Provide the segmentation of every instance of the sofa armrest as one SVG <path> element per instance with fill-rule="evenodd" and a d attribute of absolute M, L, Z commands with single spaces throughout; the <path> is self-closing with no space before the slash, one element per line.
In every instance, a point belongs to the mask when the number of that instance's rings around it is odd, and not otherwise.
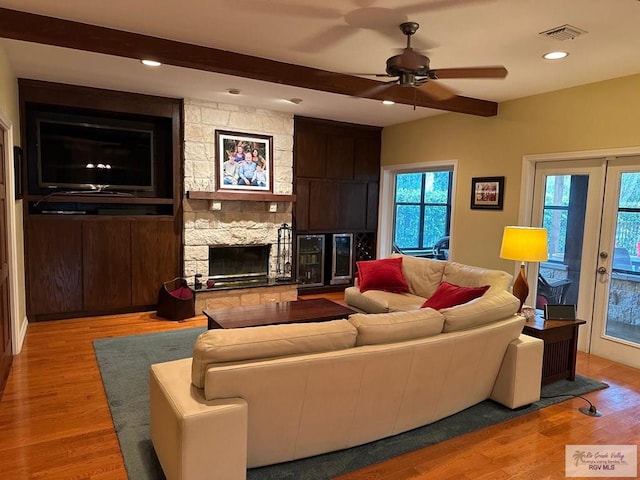
<path fill-rule="evenodd" d="M 191 385 L 191 358 L 151 365 L 150 373 L 150 425 L 152 442 L 167 480 L 206 480 L 214 478 L 229 480 L 245 480 L 247 465 L 247 443 L 248 407 L 246 401 L 240 398 L 233 398 L 209 401 L 205 400 L 201 390 Z"/>
<path fill-rule="evenodd" d="M 508 346 L 490 398 L 512 409 L 527 405 L 540 399 L 543 351 L 544 341 L 521 333 L 518 339 L 513 340 Z"/>

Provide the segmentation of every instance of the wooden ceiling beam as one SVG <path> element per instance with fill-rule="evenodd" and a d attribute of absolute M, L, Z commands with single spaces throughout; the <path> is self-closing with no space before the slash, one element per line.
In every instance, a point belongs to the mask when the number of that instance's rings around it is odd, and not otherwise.
<path fill-rule="evenodd" d="M 259 80 L 320 91 L 379 100 L 388 99 L 398 103 L 487 117 L 497 115 L 498 106 L 495 102 L 459 96 L 443 101 L 437 101 L 414 89 L 395 85 L 381 91 L 373 87 L 380 86 L 378 81 L 306 67 L 202 46 L 61 19 L 8 9 L 0 7 L 0 37 L 79 50 L 137 59 L 150 58 L 169 65 Z"/>

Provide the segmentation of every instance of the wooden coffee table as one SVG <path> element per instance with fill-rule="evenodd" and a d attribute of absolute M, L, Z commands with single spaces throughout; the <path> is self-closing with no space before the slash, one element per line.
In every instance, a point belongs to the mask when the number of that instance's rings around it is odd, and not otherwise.
<path fill-rule="evenodd" d="M 345 318 L 358 312 L 326 299 L 321 298 L 317 299 L 302 300 L 225 308 L 202 311 L 208 317 L 208 329 L 225 329 L 278 324 L 327 321 Z"/>

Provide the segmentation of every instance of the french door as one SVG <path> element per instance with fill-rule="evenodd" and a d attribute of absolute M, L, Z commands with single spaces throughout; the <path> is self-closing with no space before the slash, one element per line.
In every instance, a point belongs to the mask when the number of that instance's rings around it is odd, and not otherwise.
<path fill-rule="evenodd" d="M 540 307 L 545 303 L 564 303 L 577 305 L 577 317 L 589 322 L 580 330 L 579 349 L 636 367 L 640 367 L 640 265 L 640 157 L 623 157 L 538 163 L 536 167 L 532 224 L 547 227 L 549 235 L 549 260 L 540 264 L 539 272 L 530 272 L 529 282 L 538 285 L 537 297 L 529 300 Z"/>
<path fill-rule="evenodd" d="M 640 369 L 640 193 L 640 156 L 608 161 L 603 208 L 595 286 L 594 319 L 590 352 Z"/>

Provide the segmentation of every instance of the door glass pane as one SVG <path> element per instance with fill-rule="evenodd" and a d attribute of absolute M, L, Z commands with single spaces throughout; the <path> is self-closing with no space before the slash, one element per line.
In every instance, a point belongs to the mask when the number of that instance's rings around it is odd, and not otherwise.
<path fill-rule="evenodd" d="M 546 177 L 543 213 L 543 225 L 548 231 L 548 239 L 549 261 L 540 263 L 536 304 L 536 308 L 544 308 L 544 304 L 573 304 L 577 306 L 581 266 L 588 184 L 589 175 L 550 175 Z"/>
<path fill-rule="evenodd" d="M 640 173 L 621 173 L 620 194 L 616 220 L 615 239 L 608 297 L 608 310 L 606 322 L 606 335 L 634 343 L 640 344 L 640 323 L 638 319 L 637 311 L 640 301 Z"/>

